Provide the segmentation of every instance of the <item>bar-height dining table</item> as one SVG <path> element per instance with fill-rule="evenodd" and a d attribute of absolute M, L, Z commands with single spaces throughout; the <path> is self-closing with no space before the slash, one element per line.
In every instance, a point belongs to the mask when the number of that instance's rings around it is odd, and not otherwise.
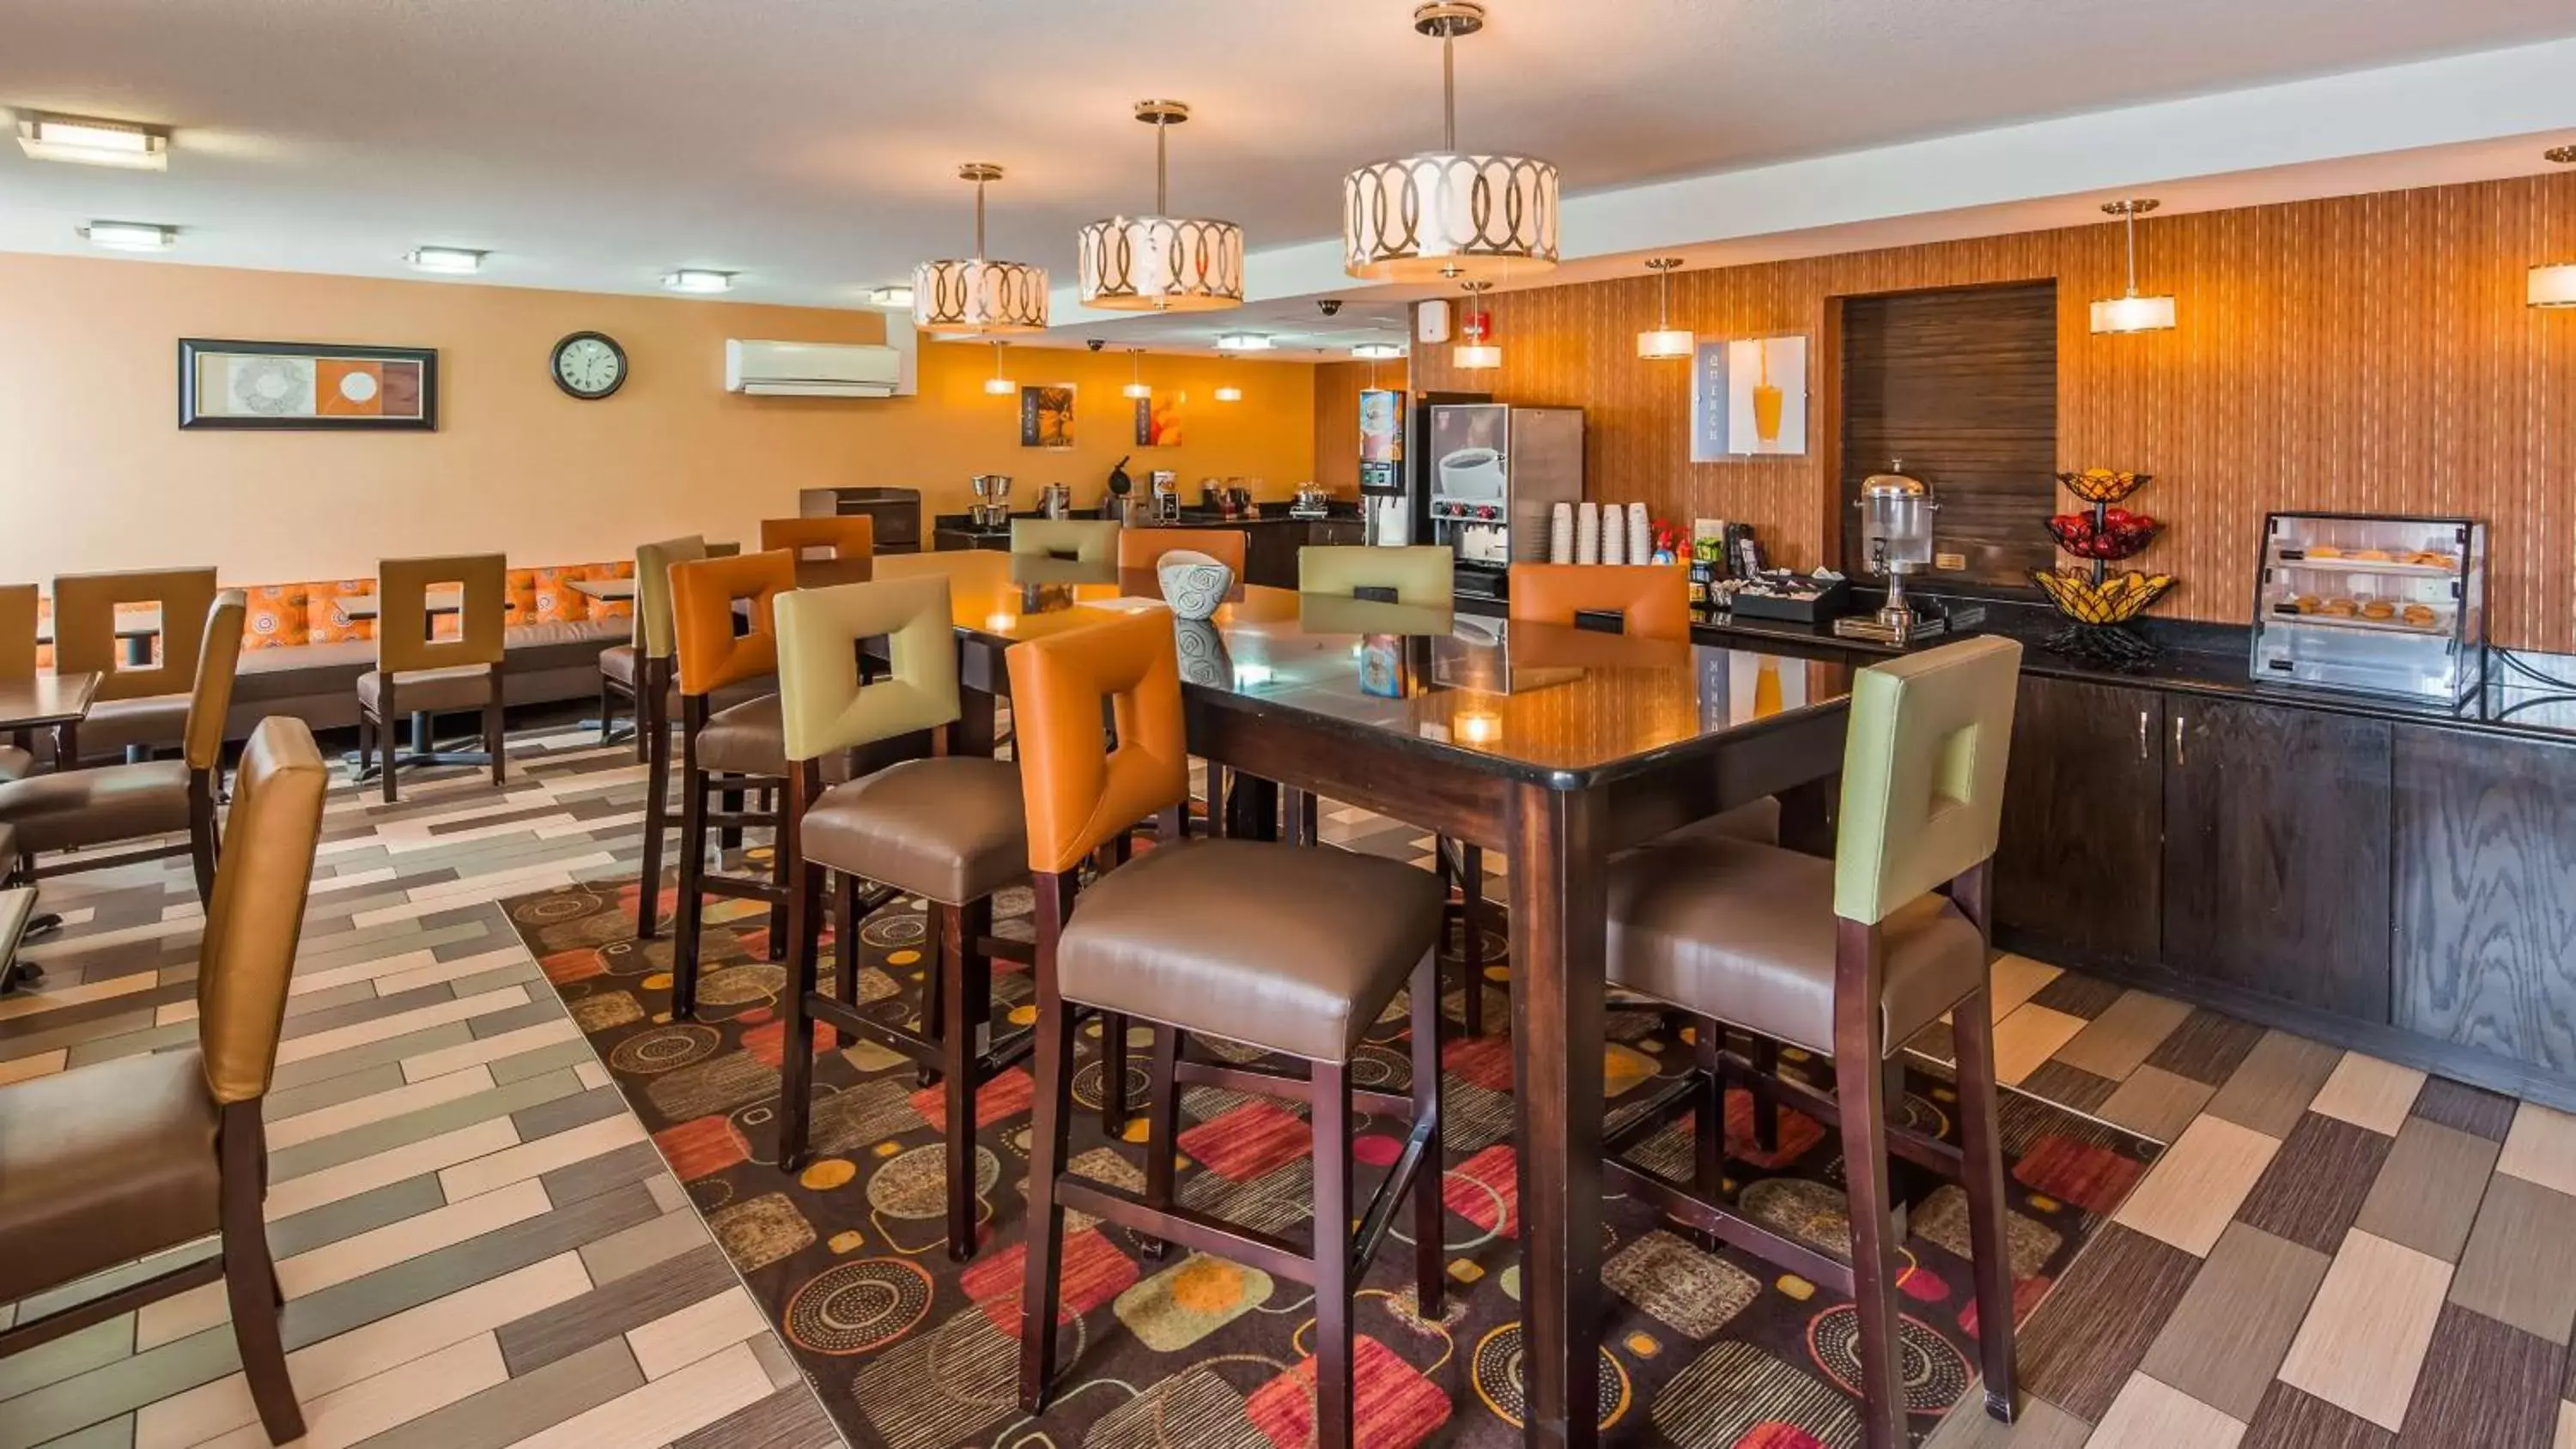
<path fill-rule="evenodd" d="M 1177 620 L 1190 751 L 1249 777 L 1327 796 L 1504 854 L 1509 864 L 1513 1020 L 1527 1444 L 1552 1448 L 1598 1444 L 1606 905 L 1603 865 L 1613 852 L 1765 795 L 1811 788 L 1840 770 L 1849 678 L 1844 665 L 1249 587 L 1204 625 Z M 995 698 L 1008 692 L 1002 653 L 1010 644 L 1080 626 L 1106 609 L 1162 608 L 1152 576 L 1045 558 L 962 551 L 879 558 L 877 577 L 948 576 L 970 716 L 960 738 L 991 748 Z"/>

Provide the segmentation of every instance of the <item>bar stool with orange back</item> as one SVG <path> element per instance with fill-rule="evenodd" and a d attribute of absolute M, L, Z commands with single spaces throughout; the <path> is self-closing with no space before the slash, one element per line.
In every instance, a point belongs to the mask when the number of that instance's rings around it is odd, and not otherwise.
<path fill-rule="evenodd" d="M 1989 1415 L 2013 1418 L 2014 1283 L 2009 1261 L 1990 997 L 1988 877 L 1998 832 L 2022 649 L 2010 641 L 1984 637 L 1859 670 L 1853 691 L 1834 858 L 1820 858 L 1742 839 L 1668 836 L 1614 859 L 1607 873 L 1609 981 L 1696 1016 L 1704 1063 L 1691 1086 L 1663 1105 L 1691 1108 L 1700 1124 L 1722 1123 L 1724 1079 L 1748 1070 L 1731 1052 L 1723 1071 L 1706 1065 L 1721 1020 L 1746 1029 L 1756 1041 L 1786 1041 L 1834 1063 L 1831 1094 L 1756 1071 L 1744 1080 L 1761 1103 L 1789 1103 L 1840 1129 L 1852 1245 L 1848 1264 L 1724 1207 L 1723 1128 L 1702 1132 L 1692 1188 L 1621 1161 L 1621 1154 L 1665 1124 L 1669 1112 L 1647 1111 L 1604 1138 L 1604 1163 L 1623 1188 L 1706 1234 L 1855 1298 L 1865 1449 L 1900 1449 L 1909 1442 L 1900 1346 L 1902 1247 L 1893 1234 L 1890 1151 L 1963 1183 L 1968 1203 L 1978 1331 Z M 1902 1045 L 1947 1012 L 1953 1026 L 1961 1145 L 1890 1126 L 1889 1102 L 1902 1100 Z"/>
<path fill-rule="evenodd" d="M 773 692 L 718 711 L 711 709 L 713 695 L 725 687 L 776 674 L 778 654 L 774 607 L 778 596 L 795 588 L 795 559 L 783 550 L 674 563 L 669 569 L 682 731 L 682 843 L 673 972 L 673 1016 L 684 1019 L 694 1016 L 704 898 L 709 894 L 770 904 L 769 955 L 782 958 L 786 943 L 788 852 L 774 840 L 769 880 L 709 873 L 706 862 L 709 831 L 779 826 L 778 811 L 744 811 L 740 804 L 746 788 L 776 793 L 788 783 L 780 700 Z M 735 634 L 737 600 L 750 603 L 750 632 Z M 724 796 L 725 809 L 712 815 L 706 806 L 710 792 Z"/>
<path fill-rule="evenodd" d="M 781 842 L 789 861 L 789 987 L 784 1005 L 786 1041 L 810 1043 L 814 1018 L 908 1057 L 944 1084 L 949 1257 L 963 1261 L 977 1248 L 978 1088 L 1017 1058 L 994 1054 L 992 957 L 1034 958 L 992 936 L 992 895 L 1028 879 L 1026 828 L 1018 768 L 1005 760 L 946 752 L 922 759 L 935 731 L 943 743 L 962 714 L 950 589 L 945 577 L 922 577 L 794 591 L 777 600 L 780 695 L 790 776 Z M 930 901 L 937 945 L 916 1032 L 859 1011 L 856 984 L 859 923 L 886 903 L 916 894 Z M 784 1066 L 778 1161 L 790 1173 L 807 1165 L 812 1055 L 791 1050 Z M 840 880 L 838 999 L 817 992 L 822 880 L 828 871 Z M 861 642 L 887 638 L 891 677 L 863 683 L 858 662 Z M 834 756 L 888 762 L 826 789 L 821 762 Z"/>
<path fill-rule="evenodd" d="M 362 778 L 380 747 L 382 801 L 397 801 L 396 773 L 402 765 L 487 762 L 494 785 L 506 778 L 503 671 L 508 603 L 506 557 L 496 554 L 382 560 L 378 569 L 377 667 L 358 678 L 358 768 Z M 406 715 L 470 711 L 480 712 L 482 755 L 443 753 L 401 755 L 395 726 Z M 447 638 L 433 630 L 429 592 L 455 586 L 462 607 Z"/>
<path fill-rule="evenodd" d="M 1411 1206 L 1419 1313 L 1438 1322 L 1444 1274 L 1437 946 L 1443 910 L 1433 877 L 1398 862 L 1335 850 L 1231 839 L 1181 841 L 1176 826 L 1190 783 L 1173 621 L 1154 610 L 1020 644 L 1008 651 L 1036 902 L 1038 1012 L 1025 1278 L 1021 1302 L 1021 1403 L 1039 1412 L 1056 1380 L 1063 1230 L 1070 1209 L 1139 1233 L 1158 1257 L 1172 1243 L 1310 1285 L 1315 1301 L 1316 1441 L 1324 1449 L 1353 1443 L 1354 1289 L 1402 1207 Z M 1315 1192 L 1309 1248 L 1183 1206 L 1175 1199 L 1175 1137 L 1184 1080 L 1304 1100 L 1310 1106 Z M 1076 1006 L 1157 1025 L 1143 1194 L 1068 1171 Z M 1413 1003 L 1411 1094 L 1354 1093 L 1350 1064 L 1364 1034 L 1404 989 Z M 1401 1154 L 1353 1225 L 1354 1101 L 1371 1113 L 1412 1119 Z M 1079 868 L 1134 819 L 1162 816 L 1161 844 L 1103 873 L 1075 899 Z M 1185 1053 L 1190 1035 L 1215 1037 L 1303 1060 L 1305 1071 L 1189 1061 Z M 1115 748 L 1104 737 L 1104 702 L 1115 716 Z"/>
<path fill-rule="evenodd" d="M 25 681 L 36 675 L 40 601 L 37 587 L 32 584 L 0 586 L 0 682 Z M 7 740 L 0 740 L 0 784 L 33 774 L 35 759 L 29 732 L 21 731 Z M 5 873 L 10 862 L 0 854 L 0 873 Z"/>
<path fill-rule="evenodd" d="M 58 673 L 96 672 L 102 678 L 93 704 L 78 731 L 78 747 L 86 753 L 124 753 L 132 761 L 155 747 L 182 743 L 198 657 L 201 631 L 217 592 L 215 568 L 57 575 L 53 585 L 55 668 Z M 120 633 L 119 612 L 156 610 L 159 615 L 158 661 L 135 664 Z M 79 762 L 59 759 L 57 768 L 71 768 Z"/>
<path fill-rule="evenodd" d="M 872 576 L 871 566 L 874 550 L 874 520 L 866 514 L 763 519 L 760 526 L 760 548 L 764 551 L 787 550 L 795 557 L 798 587 L 809 588 L 868 581 Z"/>

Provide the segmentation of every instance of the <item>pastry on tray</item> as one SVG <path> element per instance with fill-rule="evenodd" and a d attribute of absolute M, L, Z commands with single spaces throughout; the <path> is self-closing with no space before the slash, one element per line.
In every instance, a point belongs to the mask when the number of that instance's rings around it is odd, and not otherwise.
<path fill-rule="evenodd" d="M 2405 623 L 2419 627 L 2431 627 L 2437 622 L 2437 614 L 2430 606 L 2420 603 L 2409 603 L 2403 609 L 2402 618 Z"/>
<path fill-rule="evenodd" d="M 2343 557 L 2342 550 L 2330 544 L 2316 544 L 2307 546 L 2304 550 L 2305 556 L 2310 559 L 2337 559 Z"/>
<path fill-rule="evenodd" d="M 2360 605 L 2360 616 L 2366 619 L 2380 621 L 2392 620 L 2396 614 L 2396 606 L 2390 601 L 2383 599 L 2375 599 Z"/>
<path fill-rule="evenodd" d="M 2293 608 L 2298 612 L 2304 614 L 2318 612 L 2325 601 L 2319 596 L 2310 594 L 2296 596 L 2291 602 Z"/>
<path fill-rule="evenodd" d="M 2352 553 L 2348 556 L 2357 562 L 2390 562 L 2391 557 L 2388 551 L 2374 548 L 2365 548 Z"/>
<path fill-rule="evenodd" d="M 2325 602 L 2319 611 L 2323 616 L 2350 618 L 2356 613 L 2356 606 L 2353 600 L 2348 598 L 2335 598 Z"/>

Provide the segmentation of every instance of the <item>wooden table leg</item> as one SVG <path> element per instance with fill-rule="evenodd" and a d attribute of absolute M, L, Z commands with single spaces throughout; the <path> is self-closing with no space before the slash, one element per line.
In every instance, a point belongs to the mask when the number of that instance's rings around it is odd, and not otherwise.
<path fill-rule="evenodd" d="M 989 758 L 994 755 L 998 741 L 998 713 L 996 696 L 979 690 L 965 689 L 960 692 L 961 717 L 949 730 L 944 744 L 945 752 L 956 755 Z"/>
<path fill-rule="evenodd" d="M 1605 989 L 1606 899 L 1600 844 L 1603 808 L 1599 795 L 1523 785 L 1513 798 L 1509 834 L 1509 888 L 1516 982 L 1512 998 L 1515 1090 L 1521 1104 L 1516 1136 L 1521 1231 L 1523 1353 L 1527 1403 L 1524 1444 L 1552 1449 L 1598 1445 L 1598 1406 Z"/>
<path fill-rule="evenodd" d="M 1225 804 L 1225 834 L 1231 838 L 1270 841 L 1280 840 L 1280 790 L 1275 782 L 1255 777 L 1240 770 L 1228 771 L 1232 786 Z"/>

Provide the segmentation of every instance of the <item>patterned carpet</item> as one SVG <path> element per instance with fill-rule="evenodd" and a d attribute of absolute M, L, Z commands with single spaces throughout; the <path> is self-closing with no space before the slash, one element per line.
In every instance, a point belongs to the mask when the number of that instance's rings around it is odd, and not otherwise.
<path fill-rule="evenodd" d="M 1310 1293 L 1205 1255 L 1154 1262 L 1126 1232 L 1076 1217 L 1067 1239 L 1063 1313 L 1074 1348 L 1053 1408 L 1034 1424 L 1017 1407 L 1014 1381 L 1030 1080 L 1017 1069 L 985 1087 L 978 1112 L 986 1243 L 973 1263 L 956 1265 L 944 1254 L 940 1090 L 919 1088 L 913 1066 L 869 1045 L 821 1054 L 813 1165 L 793 1180 L 774 1166 L 784 969 L 764 962 L 766 908 L 710 902 L 699 1024 L 668 1021 L 668 940 L 638 947 L 630 938 L 634 889 L 573 885 L 507 902 L 508 914 L 853 1444 L 888 1449 L 1045 1445 L 1097 1449 L 1294 1449 L 1311 1441 Z M 1651 1209 L 1619 1198 L 1605 1212 L 1604 1422 L 1611 1445 L 1682 1449 L 1812 1449 L 1853 1444 L 1851 1305 L 1742 1254 L 1703 1252 L 1665 1228 Z M 1449 1305 L 1436 1323 L 1413 1312 L 1408 1239 L 1390 1241 L 1365 1283 L 1358 1350 L 1360 1442 L 1375 1449 L 1517 1445 L 1520 1406 L 1510 1042 L 1493 1035 L 1451 1043 L 1445 1058 Z M 2017 1297 L 2025 1316 L 2159 1153 L 2154 1143 L 2013 1091 L 2003 1099 Z M 1257 1228 L 1300 1237 L 1313 1186 L 1302 1107 L 1196 1087 L 1182 1104 L 1183 1200 Z M 1907 1248 L 1905 1374 L 1919 1440 L 1975 1381 L 1964 1198 L 1944 1185 L 1916 1204 Z M 1729 1101 L 1730 1152 L 1747 1213 L 1839 1255 L 1847 1238 L 1838 1153 L 1820 1124 L 1786 1113 L 1777 1155 L 1752 1150 L 1747 1102 Z M 863 996 L 886 1020 L 909 1020 L 930 950 L 922 911 L 899 904 L 864 926 Z M 1650 1010 L 1614 1009 L 1608 1079 L 1614 1125 L 1691 1058 Z M 1094 1113 L 1075 1122 L 1072 1170 L 1129 1187 L 1142 1186 L 1142 1152 L 1101 1138 Z M 1399 1091 L 1409 1076 L 1401 1005 L 1362 1048 L 1361 1078 Z M 1904 1112 L 1955 1137 L 1954 1093 L 1936 1067 L 1915 1062 Z M 1401 1126 L 1362 1120 L 1361 1191 L 1394 1159 Z M 1639 1146 L 1634 1160 L 1686 1177 L 1687 1119 Z M 1027 977 L 997 962 L 997 1030 L 1026 1027 Z M 1096 1027 L 1086 1035 L 1075 1095 L 1097 1107 Z M 1026 936 L 1027 893 L 1004 897 L 999 932 Z M 1509 1021 L 1497 965 L 1487 1021 Z M 1145 1087 L 1138 1051 L 1130 1091 Z"/>

